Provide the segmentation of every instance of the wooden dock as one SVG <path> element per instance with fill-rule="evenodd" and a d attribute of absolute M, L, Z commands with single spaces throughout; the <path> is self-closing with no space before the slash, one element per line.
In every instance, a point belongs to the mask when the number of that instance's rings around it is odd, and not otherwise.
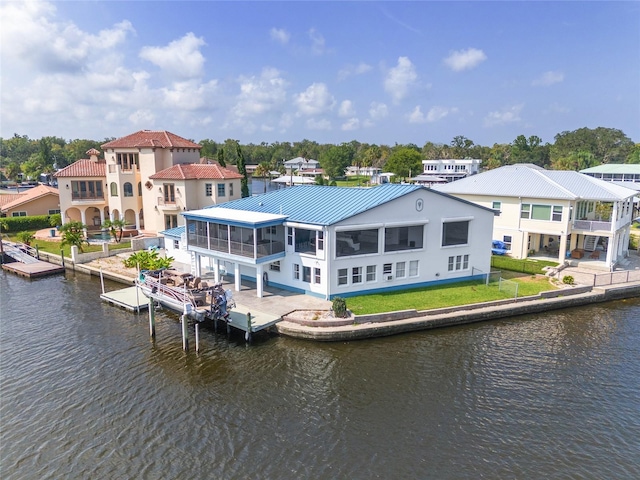
<path fill-rule="evenodd" d="M 2 268 L 5 270 L 24 277 L 31 278 L 37 278 L 66 272 L 65 271 L 65 267 L 34 259 L 35 261 L 29 263 L 15 262 L 2 264 Z"/>

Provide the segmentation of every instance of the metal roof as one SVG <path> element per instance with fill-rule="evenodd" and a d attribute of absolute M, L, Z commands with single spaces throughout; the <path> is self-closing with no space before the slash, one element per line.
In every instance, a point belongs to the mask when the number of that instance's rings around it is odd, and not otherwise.
<path fill-rule="evenodd" d="M 163 235 L 166 237 L 175 237 L 180 238 L 183 233 L 184 235 L 185 231 L 185 226 L 180 226 L 178 227 L 177 227 L 166 230 L 159 232 L 159 234 Z"/>
<path fill-rule="evenodd" d="M 640 174 L 640 164 L 602 164 L 597 166 L 584 169 L 579 172 L 583 173 L 592 173 L 615 174 Z"/>
<path fill-rule="evenodd" d="M 264 194 L 227 202 L 219 206 L 215 205 L 201 210 L 183 213 L 186 217 L 195 216 L 206 216 L 214 219 L 219 214 L 224 218 L 229 220 L 230 210 L 235 210 L 243 213 L 236 215 L 236 219 L 244 222 L 251 221 L 246 212 L 260 213 L 283 216 L 289 221 L 324 226 L 331 225 L 376 207 L 420 189 L 428 190 L 418 185 L 389 184 L 372 188 L 356 188 L 321 186 L 295 186 L 285 188 Z"/>
<path fill-rule="evenodd" d="M 606 201 L 622 200 L 634 195 L 635 191 L 574 171 L 562 171 L 548 170 L 521 164 L 506 166 L 471 176 L 443 185 L 433 185 L 433 189 L 444 193 L 466 195 L 482 195 L 498 197 L 520 197 L 575 200 L 584 199 Z"/>

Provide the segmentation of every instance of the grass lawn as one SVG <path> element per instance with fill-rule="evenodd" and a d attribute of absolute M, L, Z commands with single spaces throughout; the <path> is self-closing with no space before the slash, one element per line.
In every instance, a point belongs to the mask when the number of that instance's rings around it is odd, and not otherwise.
<path fill-rule="evenodd" d="M 347 308 L 357 315 L 377 313 L 411 309 L 424 310 L 512 298 L 514 295 L 513 290 L 500 291 L 497 283 L 493 283 L 488 286 L 477 281 L 467 281 L 453 284 L 401 291 L 352 297 L 345 298 Z M 518 283 L 518 297 L 538 294 L 543 291 L 556 289 L 546 277 L 527 275 L 516 272 L 510 272 L 502 271 L 502 277 Z"/>
<path fill-rule="evenodd" d="M 351 176 L 343 180 L 337 180 L 336 182 L 337 186 L 342 187 L 350 187 L 365 186 L 365 185 L 369 186 L 370 178 L 367 176 Z"/>
<path fill-rule="evenodd" d="M 37 246 L 39 251 L 59 255 L 62 249 L 65 257 L 71 257 L 71 248 L 69 245 L 62 247 L 60 241 L 50 241 L 37 239 L 32 241 L 31 242 L 31 247 L 35 248 Z M 110 250 L 131 248 L 131 241 L 124 241 L 120 243 L 110 243 L 109 248 Z M 82 253 L 96 252 L 102 251 L 102 244 L 92 244 L 86 245 L 86 243 L 83 247 L 84 252 Z M 14 242 L 18 242 L 17 236 L 13 235 L 9 235 L 9 239 Z"/>

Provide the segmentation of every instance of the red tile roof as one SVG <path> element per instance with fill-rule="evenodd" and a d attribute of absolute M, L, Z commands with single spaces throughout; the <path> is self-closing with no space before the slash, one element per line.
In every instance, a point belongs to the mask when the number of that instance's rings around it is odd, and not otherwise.
<path fill-rule="evenodd" d="M 241 179 L 242 175 L 226 168 L 221 167 L 217 164 L 178 164 L 166 169 L 158 172 L 148 177 L 151 179 L 174 180 L 185 179 Z"/>
<path fill-rule="evenodd" d="M 167 131 L 160 131 L 142 130 L 101 145 L 103 150 L 117 148 L 140 148 L 144 147 L 165 148 L 192 148 L 201 149 L 201 145 L 198 144 Z"/>
<path fill-rule="evenodd" d="M 97 162 L 88 159 L 81 159 L 55 173 L 53 177 L 106 177 L 106 164 L 105 160 L 99 158 Z"/>
<path fill-rule="evenodd" d="M 18 198 L 16 198 L 12 201 L 2 205 L 2 210 L 5 211 L 9 210 L 18 206 L 29 202 L 47 195 L 59 195 L 58 189 L 49 186 L 43 185 L 38 185 L 38 186 L 31 188 L 25 192 L 18 195 Z"/>
<path fill-rule="evenodd" d="M 14 194 L 0 194 L 0 207 L 5 207 L 3 206 L 14 201 L 20 198 L 25 194 L 23 193 L 18 193 Z"/>

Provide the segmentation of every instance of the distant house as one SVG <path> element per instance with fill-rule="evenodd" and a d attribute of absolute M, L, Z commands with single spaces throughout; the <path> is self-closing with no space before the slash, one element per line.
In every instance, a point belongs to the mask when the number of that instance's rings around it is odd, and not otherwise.
<path fill-rule="evenodd" d="M 538 252 L 544 252 L 554 256 L 561 264 L 568 257 L 581 258 L 587 255 L 593 259 L 604 259 L 606 268 L 612 269 L 617 262 L 627 255 L 633 210 L 632 204 L 635 191 L 573 171 L 548 171 L 534 165 L 518 164 L 498 168 L 443 185 L 433 185 L 435 189 L 495 210 L 501 213 L 494 222 L 493 239 L 503 241 L 510 255 L 516 258 L 524 258 Z"/>
<path fill-rule="evenodd" d="M 188 251 L 193 255 L 193 269 L 199 276 L 207 267 L 216 272 L 223 270 L 234 277 L 236 290 L 240 290 L 241 278 L 256 282 L 257 297 L 261 297 L 266 284 L 327 299 L 456 281 L 479 277 L 490 270 L 491 245 L 494 211 L 417 185 L 390 184 L 372 188 L 349 188 L 318 186 L 296 186 L 229 202 L 209 208 L 185 212 Z"/>
<path fill-rule="evenodd" d="M 288 175 L 294 174 L 303 175 L 321 175 L 323 172 L 318 161 L 313 159 L 308 159 L 301 157 L 297 157 L 286 161 L 284 163 L 285 170 Z"/>
<path fill-rule="evenodd" d="M 446 182 L 451 182 L 472 175 L 478 174 L 482 160 L 478 159 L 436 159 L 434 160 L 422 160 L 423 172 L 420 178 L 420 183 L 440 183 L 443 178 Z M 428 178 L 432 176 L 437 178 L 430 182 Z"/>
<path fill-rule="evenodd" d="M 38 185 L 21 193 L 0 195 L 0 216 L 7 217 L 31 216 L 40 215 L 48 215 L 60 213 L 60 201 L 58 189 L 44 185 Z"/>
<path fill-rule="evenodd" d="M 579 172 L 606 181 L 640 183 L 640 164 L 604 164 L 582 170 Z"/>

